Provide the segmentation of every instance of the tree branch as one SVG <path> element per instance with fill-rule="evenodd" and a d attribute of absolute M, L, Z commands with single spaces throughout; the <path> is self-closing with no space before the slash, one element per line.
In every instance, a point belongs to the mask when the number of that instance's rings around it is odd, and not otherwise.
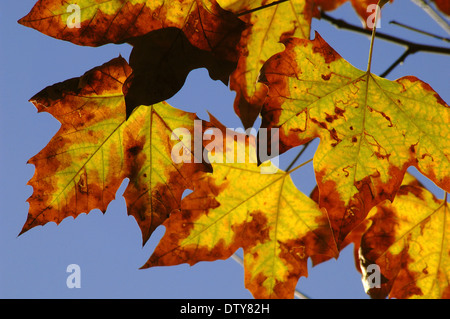
<path fill-rule="evenodd" d="M 385 71 L 381 74 L 380 73 L 380 77 L 386 77 L 394 68 L 405 60 L 407 56 L 413 53 L 409 48 L 397 59 L 397 60 L 393 62 L 391 66 Z"/>
<path fill-rule="evenodd" d="M 445 42 L 450 42 L 450 38 L 448 38 L 434 34 L 429 32 L 412 27 L 396 21 L 392 21 L 388 22 L 391 24 L 395 24 L 396 25 L 412 31 L 426 35 Z"/>
<path fill-rule="evenodd" d="M 416 43 L 384 33 L 376 32 L 376 37 L 396 44 L 405 46 L 415 53 L 420 51 L 425 52 L 436 53 L 450 55 L 450 48 L 443 47 L 430 45 L 420 44 Z M 372 34 L 372 30 L 366 29 L 350 24 L 345 21 L 341 19 L 336 19 L 328 15 L 324 12 L 321 12 L 321 17 L 325 20 L 330 22 L 335 25 L 339 28 L 345 29 L 368 35 L 370 36 Z"/>

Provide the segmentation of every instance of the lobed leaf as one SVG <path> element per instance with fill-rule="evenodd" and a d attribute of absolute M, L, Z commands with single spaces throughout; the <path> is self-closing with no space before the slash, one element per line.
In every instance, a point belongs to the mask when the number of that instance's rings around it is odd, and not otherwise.
<path fill-rule="evenodd" d="M 267 93 L 267 87 L 257 82 L 261 67 L 267 59 L 276 53 L 281 52 L 284 48 L 281 42 L 287 37 L 309 38 L 313 8 L 312 1 L 294 1 L 291 0 L 240 16 L 239 17 L 249 26 L 243 31 L 240 42 L 240 56 L 236 70 L 232 74 L 230 80 L 230 89 L 236 91 L 234 106 L 235 112 L 240 118 L 245 128 L 252 127 L 260 111 Z M 221 0 L 217 2 L 224 8 L 239 14 L 271 3 L 275 1 L 256 0 L 235 1 Z"/>
<path fill-rule="evenodd" d="M 312 41 L 292 38 L 285 41 L 286 49 L 273 57 L 263 66 L 261 80 L 269 86 L 268 96 L 262 110 L 263 127 L 279 127 L 281 153 L 316 137 L 322 139 L 313 159 L 320 194 L 319 199 L 320 207 L 326 207 L 337 243 L 341 244 L 346 235 L 365 218 L 370 209 L 385 199 L 392 200 L 401 183 L 406 170 L 410 166 L 414 166 L 444 190 L 450 191 L 450 146 L 448 138 L 450 134 L 450 108 L 429 85 L 412 76 L 407 76 L 394 81 L 383 79 L 373 74 L 356 69 L 340 56 L 316 32 L 316 38 Z"/>
<path fill-rule="evenodd" d="M 225 151 L 216 146 L 212 149 L 207 147 L 213 169 L 212 173 L 198 174 L 194 180 L 194 191 L 182 200 L 182 211 L 172 216 L 164 222 L 166 233 L 143 268 L 184 263 L 194 264 L 200 261 L 210 261 L 229 258 L 240 246 L 244 249 L 245 285 L 256 298 L 293 298 L 295 287 L 300 276 L 307 276 L 307 260 L 310 256 L 313 260 L 320 255 L 328 255 L 336 257 L 336 250 L 326 215 L 314 202 L 297 190 L 288 173 L 278 170 L 269 162 L 264 163 L 263 167 L 275 168 L 274 174 L 261 174 L 261 167 L 257 167 L 255 148 L 249 139 L 243 140 L 241 135 L 235 139 L 231 137 L 232 144 L 227 144 Z M 244 147 L 247 160 L 243 162 L 236 161 L 239 156 L 238 149 Z M 226 154 L 235 160 L 227 162 Z"/>
<path fill-rule="evenodd" d="M 198 119 L 195 114 L 182 111 L 172 107 L 164 102 L 149 106 L 142 105 L 136 109 L 128 120 L 123 133 L 124 137 L 125 153 L 127 172 L 130 181 L 124 193 L 127 205 L 128 214 L 134 216 L 141 230 L 143 238 L 143 245 L 147 241 L 154 230 L 173 213 L 179 212 L 182 195 L 187 188 L 192 187 L 192 178 L 195 173 L 210 171 L 210 167 L 200 158 L 194 156 L 194 135 L 202 135 L 204 129 L 201 124 L 195 133 L 194 121 Z M 183 162 L 176 163 L 172 155 L 173 150 L 180 150 L 185 157 Z M 183 131 L 177 131 L 182 127 Z"/>
<path fill-rule="evenodd" d="M 36 167 L 34 175 L 28 184 L 34 188 L 32 196 L 28 199 L 30 206 L 28 217 L 21 233 L 35 226 L 44 224 L 50 221 L 58 223 L 68 216 L 76 217 L 81 213 L 86 213 L 97 208 L 104 212 L 111 201 L 125 176 L 122 143 L 122 129 L 125 122 L 125 105 L 122 93 L 122 85 L 132 71 L 124 59 L 120 57 L 86 72 L 83 76 L 65 81 L 46 88 L 30 99 L 39 112 L 48 112 L 61 122 L 61 127 L 45 148 L 28 161 Z"/>
<path fill-rule="evenodd" d="M 106 1 L 90 0 L 82 0 L 77 2 L 80 12 L 80 27 L 69 27 L 68 20 L 74 19 L 75 11 L 65 2 L 57 0 L 39 0 L 28 14 L 18 22 L 55 38 L 69 41 L 76 44 L 88 46 L 98 46 L 110 43 L 123 43 L 135 37 L 144 35 L 152 31 L 172 27 L 183 30 L 192 45 L 203 50 L 214 52 L 221 57 L 231 59 L 236 58 L 235 45 L 239 39 L 242 28 L 242 22 L 232 14 L 220 8 L 214 0 L 110 0 Z"/>

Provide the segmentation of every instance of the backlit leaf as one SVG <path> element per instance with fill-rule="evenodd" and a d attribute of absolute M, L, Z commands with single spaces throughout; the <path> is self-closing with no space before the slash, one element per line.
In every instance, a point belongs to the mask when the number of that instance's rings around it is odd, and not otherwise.
<path fill-rule="evenodd" d="M 299 276 L 307 276 L 307 259 L 323 254 L 336 257 L 336 250 L 326 215 L 312 200 L 297 190 L 288 173 L 278 170 L 269 161 L 257 167 L 255 149 L 252 140 L 228 137 L 227 151 L 223 152 L 219 147 L 208 148 L 211 162 L 213 156 L 217 161 L 212 162 L 213 173 L 199 174 L 194 180 L 194 191 L 183 199 L 181 212 L 170 217 L 164 224 L 166 232 L 150 258 L 143 268 L 184 263 L 194 264 L 200 261 L 210 261 L 228 258 L 241 246 L 244 250 L 245 284 L 256 298 L 292 298 Z M 245 146 L 247 160 L 243 163 L 235 160 L 244 154 L 236 150 Z M 261 167 L 273 169 L 274 174 L 261 174 Z M 233 161 L 225 161 L 227 153 Z"/>
<path fill-rule="evenodd" d="M 444 190 L 450 191 L 450 139 L 450 108 L 429 85 L 412 76 L 407 76 L 394 81 L 387 80 L 370 73 L 356 69 L 335 52 L 317 33 L 313 41 L 292 38 L 285 42 L 286 50 L 273 57 L 264 65 L 261 78 L 269 87 L 268 97 L 262 109 L 263 127 L 279 127 L 281 152 L 320 136 L 321 141 L 313 159 L 320 195 L 319 204 L 327 209 L 337 242 L 341 243 L 347 234 L 363 220 L 372 207 L 385 199 L 392 199 L 400 186 L 406 169 L 413 165 Z"/>
<path fill-rule="evenodd" d="M 174 27 L 183 30 L 192 45 L 202 50 L 213 52 L 220 57 L 227 58 L 232 61 L 237 59 L 235 48 L 242 30 L 242 22 L 231 13 L 220 8 L 214 0 L 111 0 L 107 1 L 89 0 L 81 0 L 76 3 L 79 9 L 80 17 L 80 26 L 78 27 L 70 23 L 77 12 L 69 2 L 55 0 L 39 0 L 28 14 L 18 22 L 55 38 L 69 41 L 76 44 L 88 46 L 98 46 L 110 43 L 123 43 L 135 37 L 144 35 L 152 31 L 170 27 Z"/>
<path fill-rule="evenodd" d="M 122 143 L 122 128 L 125 121 L 125 105 L 122 93 L 122 85 L 131 72 L 125 60 L 120 57 L 89 71 L 81 77 L 68 80 L 46 88 L 37 94 L 30 100 L 40 112 L 48 112 L 61 122 L 61 127 L 45 148 L 28 161 L 36 167 L 34 177 L 28 182 L 34 189 L 32 196 L 28 200 L 30 207 L 27 220 L 22 230 L 24 232 L 37 225 L 42 225 L 50 221 L 58 223 L 68 216 L 76 217 L 81 213 L 87 213 L 96 207 L 104 213 L 125 176 Z"/>
<path fill-rule="evenodd" d="M 270 57 L 276 53 L 283 51 L 284 47 L 281 42 L 284 38 L 293 36 L 301 38 L 309 38 L 312 15 L 312 1 L 298 1 L 288 0 L 288 1 L 240 16 L 241 19 L 247 23 L 248 27 L 243 31 L 240 42 L 241 53 L 237 68 L 230 77 L 230 88 L 236 92 L 234 107 L 237 114 L 241 119 L 245 128 L 252 127 L 254 122 L 258 115 L 267 93 L 267 87 L 257 81 L 261 66 Z M 238 1 L 221 0 L 217 2 L 224 8 L 233 12 L 240 13 L 269 4 L 275 1 L 258 0 L 254 1 L 250 0 Z"/>
<path fill-rule="evenodd" d="M 447 202 L 438 199 L 423 187 L 411 185 L 402 185 L 392 203 L 387 201 L 372 210 L 370 220 L 371 226 L 362 236 L 360 254 L 361 266 L 364 270 L 370 265 L 375 264 L 380 267 L 382 279 L 380 288 L 370 287 L 371 281 L 366 277 L 366 290 L 372 297 L 379 298 L 422 298 L 429 299 L 450 298 L 450 210 Z"/>
<path fill-rule="evenodd" d="M 141 106 L 136 109 L 128 120 L 123 132 L 124 138 L 127 175 L 130 179 L 129 184 L 124 193 L 129 214 L 134 216 L 141 228 L 144 245 L 152 233 L 171 213 L 179 212 L 181 199 L 183 192 L 192 185 L 192 175 L 197 172 L 207 171 L 211 169 L 204 164 L 201 157 L 194 158 L 194 122 L 197 118 L 194 113 L 188 113 L 174 108 L 164 102 L 149 106 Z M 171 154 L 173 150 L 185 156 L 185 162 L 176 162 Z M 202 135 L 203 131 L 201 123 L 195 134 Z M 202 151 L 201 140 L 200 141 L 200 152 Z"/>

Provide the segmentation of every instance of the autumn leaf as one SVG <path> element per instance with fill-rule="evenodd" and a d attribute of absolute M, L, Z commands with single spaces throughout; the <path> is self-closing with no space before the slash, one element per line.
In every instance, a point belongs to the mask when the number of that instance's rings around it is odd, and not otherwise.
<path fill-rule="evenodd" d="M 72 25 L 76 18 L 76 8 L 63 1 L 55 0 L 39 0 L 32 9 L 29 14 L 18 21 L 22 24 L 35 29 L 50 36 L 84 46 L 98 46 L 110 43 L 123 43 L 135 37 L 144 35 L 152 31 L 172 27 L 183 30 L 192 45 L 200 49 L 213 52 L 220 57 L 238 61 L 234 47 L 238 41 L 243 27 L 242 22 L 231 13 L 220 8 L 214 0 L 120 0 L 99 1 L 95 0 L 79 0 L 77 4 L 81 16 L 79 27 Z"/>
<path fill-rule="evenodd" d="M 447 202 L 438 199 L 423 187 L 414 185 L 402 185 L 392 203 L 386 201 L 372 210 L 370 219 L 371 225 L 361 238 L 360 260 L 364 275 L 365 290 L 374 298 L 404 298 L 446 299 L 450 298 L 450 217 L 450 210 Z M 381 268 L 381 287 L 371 287 L 371 281 L 368 277 L 366 268 L 374 264 Z"/>
<path fill-rule="evenodd" d="M 252 127 L 260 111 L 267 93 L 266 86 L 257 82 L 260 69 L 265 61 L 274 54 L 283 51 L 284 47 L 280 41 L 287 37 L 294 36 L 301 38 L 309 38 L 313 7 L 312 1 L 288 1 L 259 10 L 250 12 L 253 9 L 275 2 L 262 0 L 253 1 L 249 0 L 241 1 L 221 0 L 217 2 L 224 8 L 236 13 L 249 26 L 243 31 L 240 42 L 240 56 L 237 68 L 230 77 L 230 88 L 236 92 L 234 107 L 236 113 L 240 118 L 245 128 Z"/>
<path fill-rule="evenodd" d="M 30 205 L 29 214 L 21 233 L 35 226 L 44 224 L 51 221 L 59 223 L 66 217 L 70 216 L 74 217 L 97 208 L 105 212 L 108 205 L 114 198 L 116 192 L 125 176 L 121 129 L 125 121 L 125 105 L 122 93 L 122 85 L 132 71 L 124 59 L 120 57 L 86 72 L 83 76 L 65 81 L 46 88 L 30 99 L 39 112 L 48 112 L 61 122 L 61 127 L 45 148 L 27 162 L 35 165 L 35 173 L 29 183 L 33 188 L 33 194 L 28 200 Z"/>
<path fill-rule="evenodd" d="M 261 168 L 256 163 L 254 140 L 238 134 L 234 137 L 234 132 L 225 134 L 226 151 L 220 148 L 221 143 L 210 142 L 215 146 L 206 145 L 213 169 L 213 173 L 199 174 L 194 179 L 194 191 L 182 200 L 182 211 L 166 220 L 164 224 L 166 231 L 153 254 L 143 268 L 188 263 L 192 265 L 200 261 L 210 261 L 229 258 L 238 248 L 242 247 L 244 251 L 245 283 L 255 298 L 293 298 L 295 287 L 300 276 L 307 276 L 307 259 L 322 254 L 336 256 L 336 250 L 326 215 L 314 202 L 296 188 L 287 172 L 280 171 L 268 161 L 261 166 L 272 170 L 274 174 L 261 174 Z M 215 129 L 214 137 L 222 143 L 221 130 Z"/>
<path fill-rule="evenodd" d="M 35 174 L 28 184 L 35 190 L 29 199 L 30 209 L 27 220 L 23 228 L 22 233 L 37 225 L 43 225 L 51 221 L 59 223 L 68 216 L 76 217 L 81 213 L 87 213 L 96 208 L 105 212 L 109 203 L 114 199 L 117 190 L 124 179 L 129 177 L 130 181 L 124 193 L 129 215 L 133 215 L 141 229 L 144 243 L 147 241 L 154 229 L 162 223 L 172 212 L 179 210 L 182 192 L 191 185 L 190 177 L 194 172 L 211 170 L 202 160 L 194 160 L 191 143 L 181 141 L 183 137 L 171 130 L 181 127 L 193 134 L 194 122 L 197 118 L 194 114 L 178 110 L 163 102 L 154 105 L 138 107 L 129 119 L 125 120 L 125 102 L 121 87 L 131 73 L 131 69 L 123 58 L 119 57 L 101 66 L 86 72 L 83 76 L 50 86 L 34 96 L 31 100 L 38 110 L 48 112 L 61 122 L 61 128 L 45 148 L 28 161 L 36 166 Z M 174 164 L 171 154 L 175 144 L 184 155 L 185 162 Z M 205 129 L 200 125 L 200 135 Z"/>
<path fill-rule="evenodd" d="M 281 153 L 319 136 L 321 140 L 314 158 L 314 167 L 320 194 L 319 204 L 327 209 L 336 240 L 340 244 L 348 233 L 363 220 L 372 207 L 385 199 L 392 200 L 402 181 L 406 169 L 413 165 L 445 191 L 450 191 L 450 163 L 449 158 L 450 108 L 429 85 L 412 76 L 407 76 L 392 82 L 370 73 L 356 69 L 340 56 L 316 33 L 315 40 L 291 39 L 285 41 L 286 50 L 274 56 L 263 66 L 261 80 L 269 86 L 269 93 L 262 110 L 263 127 L 279 127 Z"/>
<path fill-rule="evenodd" d="M 128 214 L 134 216 L 141 230 L 143 238 L 143 244 L 145 244 L 154 230 L 171 214 L 179 211 L 182 196 L 184 191 L 192 186 L 192 176 L 196 173 L 211 171 L 210 166 L 203 162 L 201 139 L 198 151 L 199 155 L 194 153 L 194 135 L 201 136 L 205 128 L 195 114 L 182 111 L 175 108 L 164 102 L 148 106 L 142 105 L 135 110 L 127 121 L 123 134 L 127 172 L 130 181 L 124 193 L 127 205 Z M 195 129 L 195 119 L 200 123 Z M 178 161 L 176 156 L 180 156 L 182 160 Z"/>
<path fill-rule="evenodd" d="M 229 75 L 236 66 L 239 55 L 237 46 L 244 23 L 233 14 L 224 10 L 213 0 L 156 1 L 144 0 L 113 0 L 101 2 L 94 0 L 84 0 L 72 5 L 54 0 L 39 0 L 28 15 L 19 20 L 19 23 L 37 30 L 55 38 L 69 41 L 79 45 L 98 46 L 110 43 L 121 43 L 128 42 L 135 45 L 130 63 L 134 72 L 126 84 L 127 119 L 136 106 L 157 103 L 172 96 L 181 88 L 189 71 L 198 67 L 207 67 L 213 79 L 219 78 L 227 84 Z M 141 62 L 153 61 L 144 67 Z M 79 26 L 72 24 L 78 18 Z M 155 35 L 151 35 L 152 31 L 161 31 Z M 181 30 L 182 35 L 177 32 L 170 32 L 174 30 Z M 160 90 L 162 83 L 166 88 Z M 158 83 L 157 88 L 152 84 Z M 145 80 L 142 84 L 139 80 Z"/>

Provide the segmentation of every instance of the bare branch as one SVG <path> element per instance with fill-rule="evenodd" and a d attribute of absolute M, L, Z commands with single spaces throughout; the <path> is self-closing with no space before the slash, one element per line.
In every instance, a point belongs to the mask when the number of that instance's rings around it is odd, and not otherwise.
<path fill-rule="evenodd" d="M 414 27 L 406 25 L 402 23 L 395 21 L 391 21 L 388 23 L 393 24 L 399 26 L 412 31 L 426 35 L 445 42 L 450 42 L 450 38 L 448 38 L 431 33 L 423 30 L 418 29 Z"/>

